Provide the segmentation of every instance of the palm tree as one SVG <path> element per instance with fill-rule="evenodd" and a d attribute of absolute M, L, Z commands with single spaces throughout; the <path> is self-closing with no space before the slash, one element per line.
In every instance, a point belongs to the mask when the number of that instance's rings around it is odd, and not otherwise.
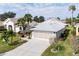
<path fill-rule="evenodd" d="M 9 33 L 6 35 L 10 35 L 8 36 L 12 38 L 10 39 L 12 44 L 13 40 L 14 35 L 15 37 L 15 33 L 11 30 L 6 32 Z"/>
<path fill-rule="evenodd" d="M 30 30 L 28 29 L 30 29 L 30 25 L 29 25 L 32 21 L 32 15 L 30 14 L 25 14 L 24 19 L 26 20 L 28 24 L 27 25 L 27 30 L 30 38 L 30 33 L 29 35 Z"/>
<path fill-rule="evenodd" d="M 75 5 L 70 5 L 69 7 L 69 11 L 73 12 L 72 13 L 72 22 L 73 20 L 73 14 L 76 9 Z"/>
<path fill-rule="evenodd" d="M 1 38 L 7 43 L 8 43 L 9 39 L 8 40 L 9 36 L 7 32 L 7 30 L 6 30 L 2 32 L 2 34 Z"/>
<path fill-rule="evenodd" d="M 26 23 L 26 20 L 24 18 L 19 18 L 21 19 L 18 19 L 17 23 L 19 27 L 20 25 L 23 31 Z"/>
<path fill-rule="evenodd" d="M 24 18 L 28 23 L 28 25 L 31 21 L 32 23 L 32 15 L 30 14 L 25 14 Z"/>

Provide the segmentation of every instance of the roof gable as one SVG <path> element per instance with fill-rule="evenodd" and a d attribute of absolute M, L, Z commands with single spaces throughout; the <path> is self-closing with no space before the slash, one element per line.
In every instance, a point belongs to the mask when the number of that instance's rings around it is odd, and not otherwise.
<path fill-rule="evenodd" d="M 20 18 L 8 18 L 4 21 L 4 25 L 5 24 L 9 22 L 13 22 L 14 24 L 18 22 L 16 21 Z"/>

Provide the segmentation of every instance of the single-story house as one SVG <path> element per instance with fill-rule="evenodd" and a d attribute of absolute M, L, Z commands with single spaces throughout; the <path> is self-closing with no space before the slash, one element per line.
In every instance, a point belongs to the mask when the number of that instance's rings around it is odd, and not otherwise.
<path fill-rule="evenodd" d="M 79 23 L 78 23 L 74 26 L 76 30 L 76 36 L 79 36 Z"/>
<path fill-rule="evenodd" d="M 10 29 L 13 30 L 14 32 L 19 32 L 19 31 L 22 31 L 23 29 L 22 27 L 17 25 L 17 21 L 19 18 L 8 18 L 3 22 L 4 26 L 7 30 L 10 30 Z M 33 21 L 28 25 L 26 24 L 27 26 L 26 26 L 26 31 L 28 31 L 31 28 L 37 25 L 37 23 Z M 27 23 L 27 22 L 26 22 Z"/>
<path fill-rule="evenodd" d="M 30 29 L 32 30 L 32 38 L 35 39 L 43 39 L 48 40 L 52 38 L 55 39 L 55 38 L 59 38 L 61 36 L 61 32 L 62 34 L 65 30 L 65 28 L 67 24 L 66 24 L 55 18 L 51 18 L 51 19 L 45 21 L 39 24 L 34 28 Z"/>
<path fill-rule="evenodd" d="M 16 25 L 18 18 L 8 18 L 3 22 L 5 23 L 3 23 L 5 28 L 8 30 L 13 30 L 15 32 L 20 32 L 18 31 L 22 30 L 20 26 Z"/>

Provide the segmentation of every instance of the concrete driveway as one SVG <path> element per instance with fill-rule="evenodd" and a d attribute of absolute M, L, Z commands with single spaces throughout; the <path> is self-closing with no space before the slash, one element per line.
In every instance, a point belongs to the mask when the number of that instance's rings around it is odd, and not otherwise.
<path fill-rule="evenodd" d="M 4 56 L 40 56 L 44 51 L 50 44 L 49 45 L 49 41 L 37 39 L 32 39 L 28 42 L 27 42 L 13 50 L 5 53 Z"/>

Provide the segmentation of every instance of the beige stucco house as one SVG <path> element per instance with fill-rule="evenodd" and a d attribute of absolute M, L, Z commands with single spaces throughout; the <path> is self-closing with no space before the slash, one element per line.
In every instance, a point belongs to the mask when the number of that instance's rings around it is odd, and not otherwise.
<path fill-rule="evenodd" d="M 64 23 L 55 18 L 50 18 L 52 19 L 49 19 L 37 25 L 35 28 L 31 29 L 32 31 L 32 39 L 36 39 L 49 40 L 51 37 L 54 41 L 55 38 L 59 38 L 61 36 L 61 32 L 62 34 L 65 30 L 65 28 L 67 24 Z"/>
<path fill-rule="evenodd" d="M 15 32 L 19 32 L 21 29 L 21 27 L 17 25 L 16 25 L 18 18 L 7 18 L 3 23 L 5 28 L 8 30 L 10 30 L 10 29 L 14 31 Z"/>
<path fill-rule="evenodd" d="M 4 29 L 5 27 L 8 31 L 10 29 L 17 33 L 17 32 L 22 31 L 23 31 L 23 27 L 22 26 L 18 26 L 17 23 L 17 22 L 19 18 L 7 18 L 3 23 Z M 27 25 L 25 28 L 26 33 L 30 28 L 31 28 L 37 25 L 38 23 L 34 21 L 33 21 L 28 25 L 26 21 L 26 25 Z"/>

